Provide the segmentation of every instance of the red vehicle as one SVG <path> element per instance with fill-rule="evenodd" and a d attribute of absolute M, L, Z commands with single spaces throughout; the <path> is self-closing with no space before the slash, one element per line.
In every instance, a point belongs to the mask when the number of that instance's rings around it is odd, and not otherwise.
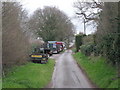
<path fill-rule="evenodd" d="M 58 47 L 59 51 L 60 52 L 64 50 L 64 42 L 56 42 L 56 44 L 59 48 Z"/>

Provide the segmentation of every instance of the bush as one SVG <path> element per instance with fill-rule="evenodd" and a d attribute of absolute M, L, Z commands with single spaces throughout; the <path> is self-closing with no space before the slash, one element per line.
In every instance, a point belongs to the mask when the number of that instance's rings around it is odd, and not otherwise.
<path fill-rule="evenodd" d="M 85 45 L 90 43 L 94 43 L 94 35 L 90 34 L 91 35 L 88 35 L 84 37 L 83 38 L 83 44 Z"/>
<path fill-rule="evenodd" d="M 75 38 L 76 51 L 78 52 L 79 51 L 80 47 L 82 44 L 82 38 L 86 35 L 82 34 L 78 34 L 80 35 L 76 35 Z"/>
<path fill-rule="evenodd" d="M 115 42 L 116 38 L 115 40 L 116 36 L 113 34 L 107 34 L 107 35 L 103 37 L 103 42 L 101 42 L 103 47 L 102 50 L 104 54 L 104 55 L 108 60 L 114 64 L 115 64 L 116 60 L 116 58 L 117 52 L 115 51 L 117 51 L 115 47 L 116 45 L 115 44 L 116 40 Z"/>
<path fill-rule="evenodd" d="M 100 46 L 96 45 L 95 44 L 94 48 L 93 52 L 94 50 L 94 55 L 97 56 L 98 56 L 102 53 L 101 48 Z"/>
<path fill-rule="evenodd" d="M 82 53 L 86 55 L 86 56 L 90 56 L 91 54 L 94 50 L 94 44 L 90 43 L 91 44 L 83 45 L 80 47 Z"/>
<path fill-rule="evenodd" d="M 107 61 L 115 65 L 117 63 L 115 62 L 120 62 L 119 55 L 120 50 L 118 49 L 120 48 L 119 45 L 119 39 L 117 38 L 119 38 L 116 33 L 110 33 L 105 35 L 100 39 L 102 40 L 98 42 L 94 49 L 95 55 L 100 55 L 100 54 L 105 57 L 106 57 Z"/>

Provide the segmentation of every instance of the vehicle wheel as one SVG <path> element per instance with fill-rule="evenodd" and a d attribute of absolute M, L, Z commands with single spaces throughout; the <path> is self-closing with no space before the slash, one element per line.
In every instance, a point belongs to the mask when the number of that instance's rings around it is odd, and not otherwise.
<path fill-rule="evenodd" d="M 39 63 L 44 64 L 42 61 Z"/>
<path fill-rule="evenodd" d="M 48 59 L 46 59 L 45 64 L 48 63 Z"/>
<path fill-rule="evenodd" d="M 35 63 L 34 59 L 32 62 Z"/>
<path fill-rule="evenodd" d="M 52 56 L 52 54 L 48 54 L 51 56 Z"/>
<path fill-rule="evenodd" d="M 41 61 L 38 62 L 41 63 Z"/>
<path fill-rule="evenodd" d="M 59 51 L 57 51 L 57 54 L 59 54 Z"/>

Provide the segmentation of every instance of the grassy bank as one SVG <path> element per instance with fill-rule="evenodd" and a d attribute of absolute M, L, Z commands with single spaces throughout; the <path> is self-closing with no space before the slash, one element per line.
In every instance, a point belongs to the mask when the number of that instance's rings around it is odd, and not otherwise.
<path fill-rule="evenodd" d="M 0 76 L 0 89 L 2 89 L 2 78 Z"/>
<path fill-rule="evenodd" d="M 79 52 L 73 55 L 76 60 L 80 66 L 84 69 L 88 76 L 93 82 L 94 83 L 99 87 L 102 88 L 118 88 L 118 79 L 116 78 L 117 76 L 117 71 L 115 67 L 112 67 L 112 66 L 105 63 L 105 59 L 100 57 L 93 57 L 89 58 L 91 57 L 86 57 L 86 56 Z"/>
<path fill-rule="evenodd" d="M 28 63 L 28 64 L 17 67 L 15 67 L 10 70 L 12 71 L 8 73 L 4 79 L 3 77 L 3 88 L 42 88 L 46 86 L 51 80 L 52 75 L 54 67 L 55 62 L 53 62 L 55 61 L 50 59 L 48 63 L 46 64 L 32 63 Z"/>

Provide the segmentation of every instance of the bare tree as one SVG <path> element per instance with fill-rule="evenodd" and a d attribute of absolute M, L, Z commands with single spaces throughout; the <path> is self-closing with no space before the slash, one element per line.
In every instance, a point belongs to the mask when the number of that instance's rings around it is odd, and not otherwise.
<path fill-rule="evenodd" d="M 97 21 L 98 19 L 99 12 L 101 11 L 103 7 L 103 3 L 101 2 L 97 2 L 94 0 L 92 1 L 94 2 L 81 2 L 79 1 L 74 3 L 74 6 L 77 10 L 76 14 L 79 15 L 81 15 L 88 21 L 92 20 Z M 96 11 L 97 11 L 97 12 L 96 13 Z"/>
<path fill-rule="evenodd" d="M 34 31 L 38 36 L 43 38 L 44 41 L 55 40 L 59 40 L 61 41 L 67 39 L 66 37 L 68 36 L 68 33 L 69 34 L 69 36 L 70 38 L 71 34 L 72 36 L 74 32 L 73 31 L 73 25 L 68 17 L 67 15 L 66 17 L 66 14 L 55 7 L 48 7 L 48 6 L 43 9 L 44 10 L 40 9 L 36 10 L 31 18 L 29 22 L 30 24 L 30 29 Z M 69 32 L 70 32 L 70 34 L 69 33 Z"/>
<path fill-rule="evenodd" d="M 21 27 L 22 20 L 21 19 L 21 14 L 23 13 L 22 10 L 22 5 L 21 7 L 20 3 L 16 2 L 3 2 L 3 5 L 2 10 L 3 8 L 2 17 L 2 26 L 3 28 L 2 37 L 3 35 L 2 40 L 3 51 L 2 49 L 3 56 L 2 54 L 3 58 L 3 68 L 4 68 L 15 65 L 16 64 L 21 64 L 26 62 L 27 61 L 28 53 L 29 43 L 27 38 L 24 32 L 23 27 Z"/>
<path fill-rule="evenodd" d="M 74 7 L 78 10 L 76 10 L 76 15 L 77 15 L 79 19 L 80 17 L 83 21 L 84 25 L 84 32 L 87 32 L 85 30 L 86 26 L 93 24 L 91 25 L 95 27 L 96 27 L 99 20 L 99 15 L 103 8 L 104 3 L 102 2 L 97 2 L 94 0 L 91 1 L 93 2 L 84 2 L 78 1 L 74 3 Z"/>
<path fill-rule="evenodd" d="M 120 62 L 119 55 L 119 43 L 118 45 L 119 37 L 119 19 L 118 14 L 119 10 L 118 6 L 119 6 L 118 2 L 94 2 L 96 1 L 90 2 L 84 2 L 84 3 L 77 1 L 79 2 L 75 3 L 75 8 L 77 8 L 77 10 L 78 10 L 76 14 L 80 17 L 78 18 L 82 18 L 86 19 L 86 23 L 90 22 L 92 22 L 90 21 L 95 22 L 97 28 L 95 29 L 97 29 L 94 36 L 95 37 L 94 40 L 97 48 L 100 53 L 107 58 L 107 60 L 111 62 L 115 65 L 116 63 Z"/>

